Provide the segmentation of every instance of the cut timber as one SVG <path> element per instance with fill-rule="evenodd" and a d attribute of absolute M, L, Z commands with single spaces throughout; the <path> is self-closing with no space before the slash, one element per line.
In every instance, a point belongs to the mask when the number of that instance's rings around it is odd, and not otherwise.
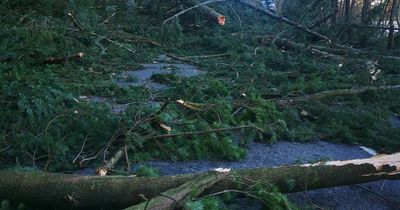
<path fill-rule="evenodd" d="M 284 105 L 292 104 L 304 101 L 316 100 L 320 100 L 325 98 L 341 96 L 352 95 L 363 93 L 369 91 L 387 90 L 396 89 L 400 89 L 400 85 L 396 85 L 392 86 L 388 86 L 368 87 L 370 86 L 357 88 L 349 89 L 343 89 L 324 91 L 322 92 L 309 95 L 302 96 L 285 99 L 278 99 L 277 102 Z"/>
<path fill-rule="evenodd" d="M 184 2 L 194 7 L 194 6 L 198 6 L 199 10 L 206 16 L 214 22 L 218 23 L 220 25 L 225 25 L 225 16 L 219 13 L 207 6 L 202 4 L 196 0 L 186 0 Z"/>
<path fill-rule="evenodd" d="M 4 199 L 17 202 L 22 202 L 30 206 L 39 206 L 43 208 L 78 208 L 85 209 L 92 208 L 97 209 L 124 208 L 144 202 L 143 195 L 150 199 L 158 196 L 162 193 L 180 186 L 202 174 L 190 174 L 173 176 L 155 177 L 109 176 L 102 177 L 98 176 L 85 176 L 34 172 L 0 171 L 0 200 Z M 390 155 L 382 155 L 371 158 L 343 161 L 331 161 L 314 164 L 285 166 L 272 168 L 265 168 L 232 170 L 228 176 L 209 188 L 206 193 L 213 193 L 229 189 L 234 190 L 245 190 L 256 181 L 261 182 L 268 182 L 276 185 L 281 192 L 293 192 L 319 188 L 362 183 L 384 179 L 400 179 L 400 152 Z M 238 181 L 243 184 L 238 185 Z"/>
<path fill-rule="evenodd" d="M 197 197 L 207 189 L 224 178 L 228 175 L 228 173 L 210 172 L 212 173 L 204 174 L 177 187 L 168 191 L 163 193 L 159 196 L 155 198 L 149 200 L 137 205 L 130 207 L 124 210 L 141 210 L 146 209 L 150 210 L 154 210 L 175 209 L 173 208 L 178 202 L 178 205 L 186 202 L 181 201 L 187 200 L 191 197 Z"/>

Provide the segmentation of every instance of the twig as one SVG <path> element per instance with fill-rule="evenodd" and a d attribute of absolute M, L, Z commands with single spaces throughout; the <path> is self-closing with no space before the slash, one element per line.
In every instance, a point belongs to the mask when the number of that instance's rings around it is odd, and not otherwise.
<path fill-rule="evenodd" d="M 224 190 L 222 191 L 210 194 L 204 197 L 210 197 L 218 195 L 227 193 L 231 192 L 240 193 L 245 195 L 256 199 L 263 203 L 266 207 L 267 206 L 269 205 L 262 199 L 257 196 L 254 195 L 250 193 L 244 191 L 234 190 Z"/>
<path fill-rule="evenodd" d="M 0 150 L 0 154 L 2 152 L 4 152 L 10 148 L 10 146 L 8 144 L 4 149 Z"/>
<path fill-rule="evenodd" d="M 177 60 L 185 62 L 193 63 L 198 64 L 198 62 L 191 60 L 180 57 L 173 54 L 165 54 L 166 56 L 174 59 Z"/>
<path fill-rule="evenodd" d="M 84 29 L 81 25 L 78 20 L 73 14 L 69 12 L 68 15 L 68 16 L 72 21 L 75 27 L 76 27 L 81 31 L 85 30 Z"/>
<path fill-rule="evenodd" d="M 104 24 L 109 23 L 110 19 L 115 16 L 116 13 L 115 12 L 112 14 L 101 23 L 102 24 Z"/>
<path fill-rule="evenodd" d="M 231 9 L 237 18 L 239 22 L 240 28 L 242 28 L 242 22 L 240 17 L 237 13 L 235 9 L 229 4 L 227 4 L 230 9 L 230 11 Z"/>
<path fill-rule="evenodd" d="M 357 187 L 365 191 L 370 193 L 383 200 L 384 201 L 388 202 L 389 203 L 395 207 L 399 209 L 400 209 L 400 203 L 397 202 L 387 198 L 380 194 L 374 191 L 357 184 L 352 186 Z"/>
<path fill-rule="evenodd" d="M 86 142 L 86 141 L 88 138 L 88 137 L 87 135 L 83 142 L 82 146 L 79 152 L 72 162 L 74 164 L 76 161 L 80 156 L 85 146 Z"/>
<path fill-rule="evenodd" d="M 127 144 L 125 144 L 124 149 L 124 154 L 126 163 L 126 167 L 128 172 L 131 170 L 131 167 L 128 154 L 128 149 L 129 149 Z"/>
<path fill-rule="evenodd" d="M 91 35 L 102 38 L 107 41 L 115 45 L 128 51 L 134 54 L 136 53 L 135 51 L 131 49 L 126 47 L 121 44 L 110 39 L 104 36 L 94 33 L 95 32 L 90 32 Z"/>
<path fill-rule="evenodd" d="M 209 58 L 224 57 L 228 57 L 232 55 L 229 53 L 223 53 L 221 54 L 205 55 L 194 56 L 190 56 L 182 57 L 183 59 L 192 58 Z"/>

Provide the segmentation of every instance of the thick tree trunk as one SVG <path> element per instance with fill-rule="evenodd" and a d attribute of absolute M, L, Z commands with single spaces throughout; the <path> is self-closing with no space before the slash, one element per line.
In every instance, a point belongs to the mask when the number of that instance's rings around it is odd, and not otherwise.
<path fill-rule="evenodd" d="M 351 0 L 345 0 L 344 13 L 345 22 L 348 23 L 350 22 L 351 6 Z"/>
<path fill-rule="evenodd" d="M 369 86 L 357 88 L 349 89 L 345 89 L 331 90 L 313 94 L 291 98 L 285 99 L 277 99 L 277 102 L 283 105 L 295 104 L 296 103 L 313 100 L 320 100 L 332 97 L 344 96 L 360 94 L 368 91 L 389 90 L 400 89 L 400 85 L 395 85 L 393 86 L 387 86 L 369 87 Z"/>
<path fill-rule="evenodd" d="M 371 4 L 371 0 L 363 0 L 363 3 L 361 17 L 361 23 L 364 24 L 368 24 L 370 23 L 369 14 Z"/>
<path fill-rule="evenodd" d="M 87 176 L 30 172 L 0 171 L 0 200 L 5 199 L 17 202 L 23 202 L 28 205 L 52 208 L 69 208 L 94 209 L 125 208 L 143 202 L 143 195 L 148 198 L 156 197 L 161 193 L 177 187 L 199 176 L 199 174 L 194 174 L 148 178 L 143 178 L 131 176 Z M 209 188 L 208 193 L 217 192 L 228 189 L 244 190 L 255 181 L 274 183 L 282 192 L 292 192 L 305 190 L 361 183 L 383 179 L 400 179 L 400 153 L 389 155 L 382 155 L 371 158 L 345 161 L 332 161 L 314 164 L 286 166 L 273 168 L 244 169 L 231 171 L 228 176 Z"/>
<path fill-rule="evenodd" d="M 389 49 L 393 49 L 395 44 L 395 37 L 394 35 L 395 31 L 395 27 L 394 22 L 397 18 L 399 14 L 399 0 L 393 0 L 390 16 L 389 23 L 389 28 L 390 26 L 388 37 L 388 44 L 387 48 Z"/>

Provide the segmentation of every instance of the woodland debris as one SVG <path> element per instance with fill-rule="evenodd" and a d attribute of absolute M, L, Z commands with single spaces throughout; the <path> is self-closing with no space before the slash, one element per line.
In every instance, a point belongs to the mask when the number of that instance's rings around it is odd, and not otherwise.
<path fill-rule="evenodd" d="M 121 31 L 117 32 L 116 31 L 116 36 L 117 36 L 126 40 L 135 42 L 148 44 L 151 45 L 158 47 L 162 46 L 161 44 L 155 41 L 145 37 L 138 35 L 125 32 L 119 32 Z"/>
<path fill-rule="evenodd" d="M 260 43 L 274 44 L 280 48 L 287 50 L 295 50 L 300 51 L 304 50 L 308 52 L 312 55 L 314 55 L 327 58 L 338 61 L 342 61 L 347 59 L 339 55 L 332 54 L 321 50 L 319 50 L 323 48 L 317 49 L 315 48 L 302 43 L 296 43 L 287 39 L 275 38 L 272 36 L 261 36 L 257 38 L 262 42 Z"/>
<path fill-rule="evenodd" d="M 188 109 L 196 111 L 203 111 L 209 108 L 209 107 L 213 107 L 214 105 L 203 104 L 199 103 L 190 102 L 182 100 L 176 100 L 176 103 Z"/>
<path fill-rule="evenodd" d="M 0 198 L 17 202 L 22 202 L 30 206 L 53 208 L 58 207 L 86 209 L 91 208 L 95 209 L 124 208 L 143 202 L 143 195 L 150 199 L 158 196 L 162 193 L 182 185 L 207 173 L 157 177 L 111 176 L 100 177 L 96 176 L 83 176 L 79 175 L 44 173 L 38 172 L 0 171 Z M 381 155 L 370 158 L 341 161 L 331 161 L 312 164 L 284 166 L 271 168 L 262 168 L 233 170 L 223 179 L 214 184 L 206 191 L 210 194 L 226 190 L 245 190 L 255 182 L 270 183 L 276 185 L 281 192 L 294 192 L 320 188 L 362 183 L 385 179 L 400 179 L 400 152 L 389 155 Z M 242 184 L 238 185 L 239 180 Z"/>
<path fill-rule="evenodd" d="M 51 57 L 44 59 L 43 63 L 46 64 L 53 64 L 63 62 L 69 61 L 67 60 L 79 59 L 83 58 L 85 55 L 85 53 L 81 52 L 79 52 L 77 53 L 65 56 Z"/>
<path fill-rule="evenodd" d="M 201 12 L 207 16 L 209 18 L 220 25 L 225 25 L 225 16 L 222 15 L 205 5 L 212 3 L 226 1 L 224 0 L 210 0 L 205 2 L 199 3 L 198 1 L 194 0 L 186 0 L 185 3 L 187 3 L 190 5 L 192 5 L 193 6 L 189 8 L 181 11 L 178 13 L 167 19 L 163 22 L 163 25 L 168 22 L 191 10 L 194 9 L 199 8 Z"/>
<path fill-rule="evenodd" d="M 125 153 L 125 147 L 123 147 L 119 149 L 110 160 L 103 165 L 103 166 L 96 169 L 96 174 L 100 176 L 106 176 L 107 174 L 115 165 L 121 158 Z"/>
<path fill-rule="evenodd" d="M 311 30 L 305 26 L 297 23 L 296 22 L 285 17 L 276 15 L 269 11 L 248 3 L 238 0 L 235 1 L 238 2 L 252 9 L 256 10 L 256 11 L 265 15 L 269 17 L 278 21 L 280 21 L 294 27 L 311 35 L 315 37 L 317 37 L 323 40 L 325 40 L 331 43 L 331 39 L 330 38 L 326 36 Z"/>
<path fill-rule="evenodd" d="M 148 136 L 144 138 L 147 139 L 163 139 L 180 137 L 185 136 L 205 135 L 209 134 L 210 133 L 216 133 L 229 131 L 245 129 L 255 129 L 259 131 L 262 131 L 262 129 L 257 127 L 253 125 L 242 125 L 244 126 L 239 126 L 223 128 L 213 129 L 198 131 L 189 132 L 185 132 L 173 134 L 165 134 L 153 136 Z"/>
<path fill-rule="evenodd" d="M 377 87 L 369 86 L 350 89 L 343 89 L 324 91 L 322 92 L 309 95 L 302 96 L 285 99 L 277 99 L 276 101 L 280 104 L 285 105 L 294 104 L 300 102 L 314 100 L 319 100 L 331 97 L 344 96 L 349 95 L 353 95 L 363 93 L 369 91 L 378 91 L 385 90 L 400 89 L 400 85 L 396 85 L 392 86 L 375 86 Z"/>
<path fill-rule="evenodd" d="M 192 6 L 196 6 L 199 5 L 198 7 L 201 12 L 210 19 L 214 22 L 215 22 L 222 26 L 225 25 L 225 16 L 219 13 L 207 6 L 200 3 L 196 0 L 186 0 L 185 3 L 187 3 Z"/>
<path fill-rule="evenodd" d="M 127 210 L 141 210 L 146 209 L 151 210 L 155 210 L 174 209 L 174 206 L 184 205 L 185 201 L 192 197 L 196 197 L 203 193 L 207 189 L 224 178 L 228 176 L 229 172 L 216 172 L 216 171 L 201 175 L 196 178 L 185 183 L 176 188 L 171 189 L 165 192 L 154 198 L 131 207 L 124 209 Z"/>
<path fill-rule="evenodd" d="M 198 64 L 198 62 L 182 57 L 180 57 L 176 55 L 168 53 L 164 55 L 166 55 L 166 56 L 174 59 L 179 61 L 191 63 Z"/>

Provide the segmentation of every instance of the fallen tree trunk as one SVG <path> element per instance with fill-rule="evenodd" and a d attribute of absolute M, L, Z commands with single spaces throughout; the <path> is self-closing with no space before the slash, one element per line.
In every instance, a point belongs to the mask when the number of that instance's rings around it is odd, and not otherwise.
<path fill-rule="evenodd" d="M 220 25 L 225 25 L 225 16 L 219 13 L 207 6 L 202 4 L 196 0 L 187 0 L 184 2 L 188 4 L 191 6 L 196 7 L 194 6 L 198 7 L 202 14 L 203 14 L 207 17 L 214 22 L 218 23 Z"/>
<path fill-rule="evenodd" d="M 307 45 L 302 43 L 298 43 L 288 40 L 279 38 L 275 38 L 271 36 L 261 36 L 259 37 L 258 37 L 263 44 L 274 44 L 278 47 L 283 49 L 290 50 L 305 51 L 309 53 L 310 55 L 322 57 L 337 61 L 342 61 L 347 59 L 339 55 L 332 54 L 328 52 L 318 49 L 315 48 L 310 45 Z"/>
<path fill-rule="evenodd" d="M 331 43 L 331 39 L 328 37 L 316 32 L 311 30 L 305 26 L 297 23 L 296 22 L 285 17 L 276 15 L 269 11 L 256 6 L 246 2 L 238 0 L 233 0 L 244 5 L 252 9 L 269 17 L 278 21 L 280 21 L 294 27 L 311 35 L 320 39 L 328 41 L 330 43 Z"/>
<path fill-rule="evenodd" d="M 296 97 L 284 99 L 279 99 L 275 100 L 280 104 L 285 105 L 293 104 L 304 101 L 316 100 L 320 100 L 326 98 L 332 97 L 343 96 L 359 94 L 369 91 L 386 90 L 396 89 L 400 89 L 400 85 L 395 85 L 393 86 L 384 86 L 372 87 L 368 86 L 364 87 L 349 89 L 341 89 L 324 91 L 322 92 L 308 95 Z"/>
<path fill-rule="evenodd" d="M 93 208 L 98 209 L 125 208 L 144 201 L 141 195 L 152 198 L 157 196 L 161 193 L 177 187 L 199 176 L 199 174 L 192 174 L 151 178 L 128 176 L 86 176 L 32 172 L 0 171 L 0 200 L 5 199 L 17 202 L 23 202 L 28 205 L 52 208 L 79 208 L 84 209 Z M 219 192 L 227 189 L 244 190 L 256 182 L 267 182 L 275 184 L 281 192 L 292 192 L 310 189 L 322 188 L 368 182 L 383 179 L 400 179 L 400 153 L 389 155 L 383 155 L 365 159 L 342 161 L 331 161 L 323 163 L 286 166 L 271 168 L 245 169 L 231 171 L 228 176 L 211 187 L 207 193 Z"/>
<path fill-rule="evenodd" d="M 257 36 L 260 42 L 266 44 L 271 44 L 273 43 L 279 47 L 279 48 L 283 48 L 289 50 L 304 50 L 308 52 L 312 55 L 315 55 L 333 60 L 339 61 L 350 60 L 362 60 L 362 56 L 363 57 L 374 59 L 384 59 L 395 60 L 400 61 L 400 57 L 394 56 L 380 55 L 376 53 L 378 52 L 373 52 L 363 51 L 355 49 L 343 47 L 339 48 L 334 48 L 322 46 L 314 45 L 310 45 L 302 43 L 297 43 L 286 39 L 276 38 L 272 36 Z"/>

